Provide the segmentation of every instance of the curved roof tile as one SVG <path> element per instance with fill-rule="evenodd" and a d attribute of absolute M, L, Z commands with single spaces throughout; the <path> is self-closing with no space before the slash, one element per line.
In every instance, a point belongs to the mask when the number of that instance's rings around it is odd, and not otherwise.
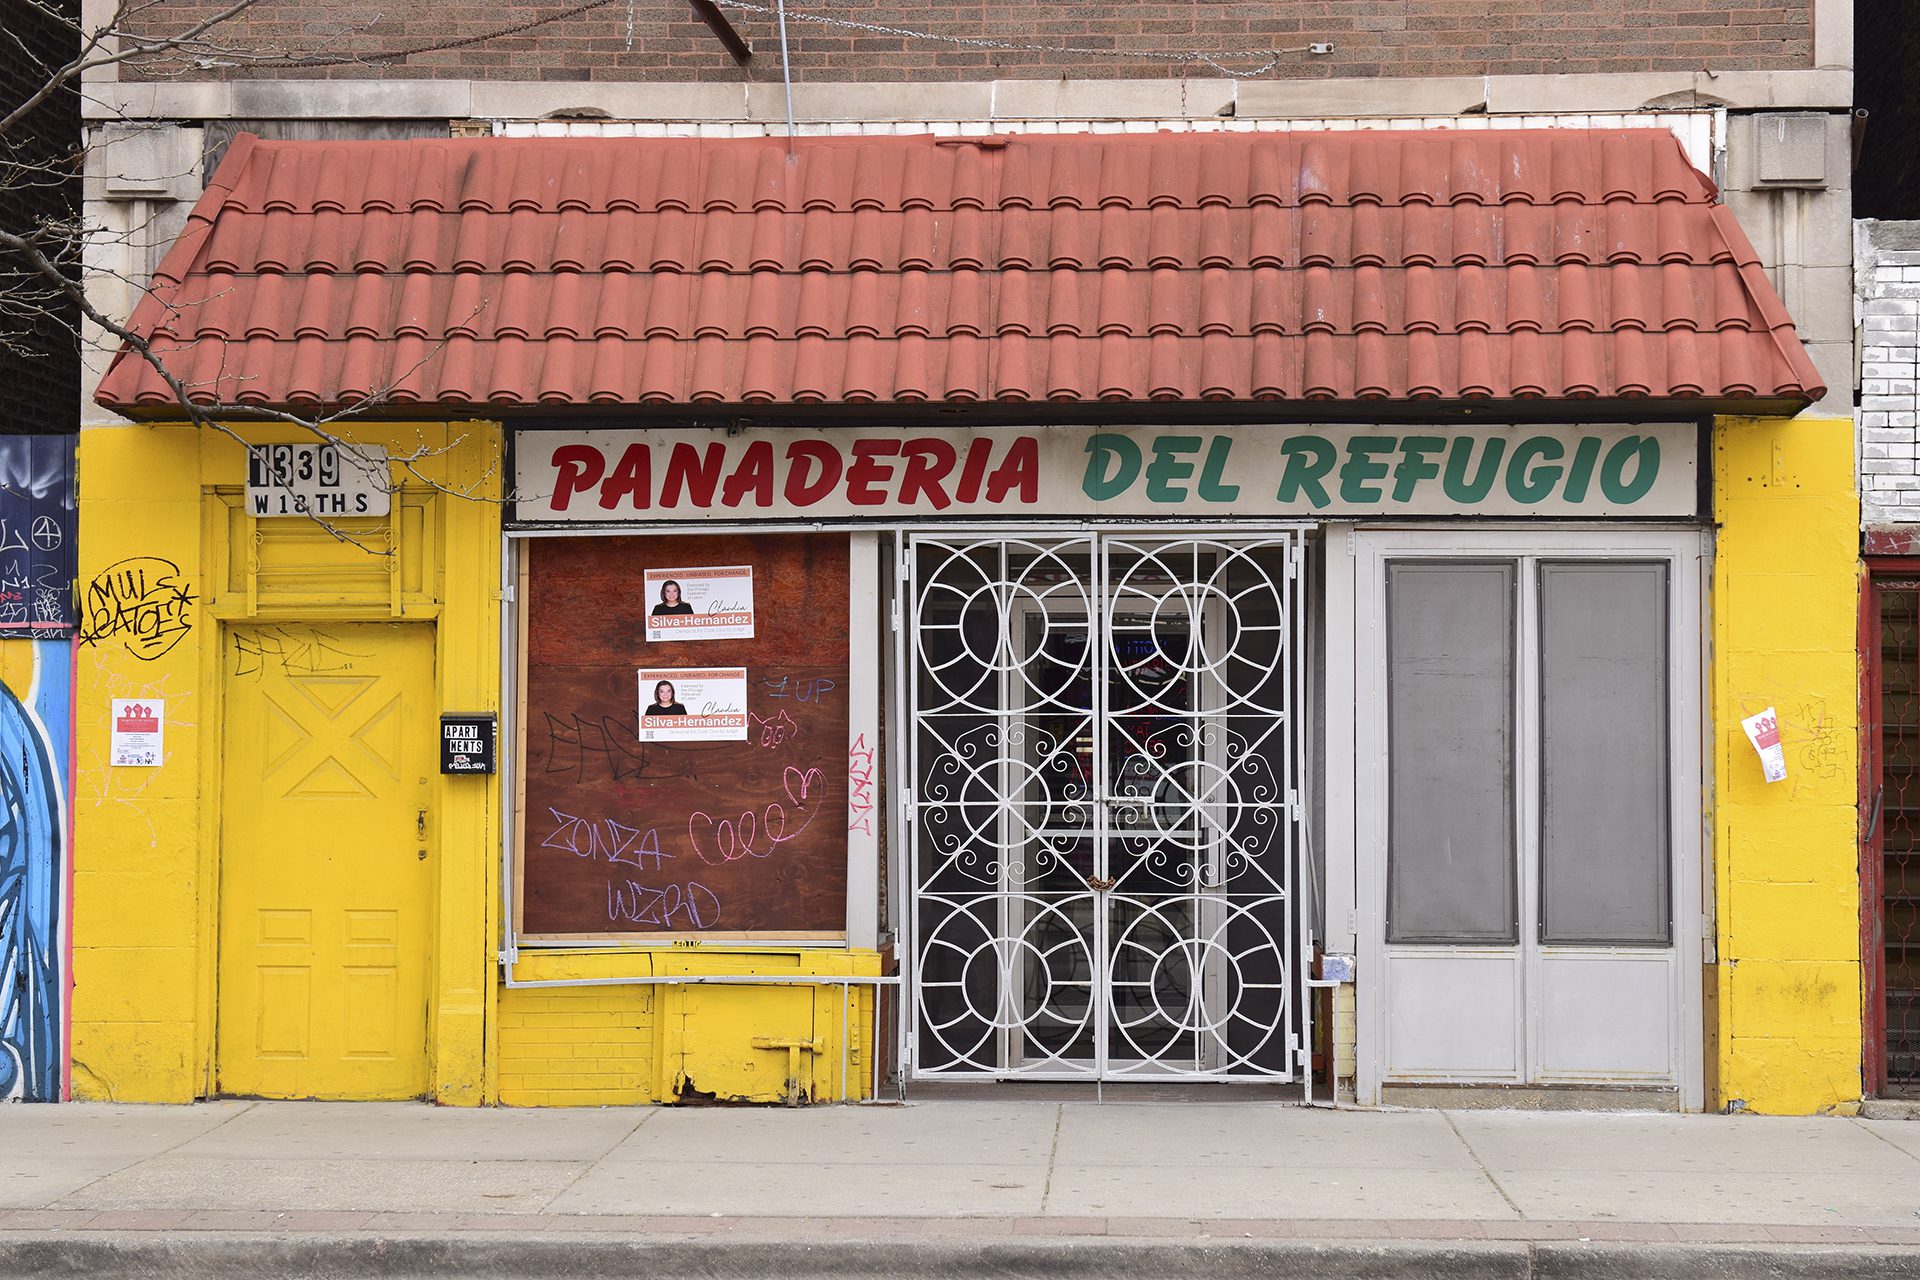
<path fill-rule="evenodd" d="M 206 402 L 338 404 L 369 397 L 452 408 L 586 404 L 1206 400 L 1669 398 L 1807 403 L 1825 392 L 1745 234 L 1666 130 L 1555 130 L 796 139 L 735 139 L 476 139 L 299 143 L 236 139 L 131 321 Z M 164 381 L 138 356 L 123 350 L 100 387 L 100 403 L 152 416 L 172 402 Z"/>

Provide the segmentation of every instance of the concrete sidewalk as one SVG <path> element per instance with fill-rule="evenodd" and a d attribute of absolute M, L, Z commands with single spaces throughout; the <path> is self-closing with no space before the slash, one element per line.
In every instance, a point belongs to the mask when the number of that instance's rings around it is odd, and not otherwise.
<path fill-rule="evenodd" d="M 326 1257 L 325 1274 L 415 1274 L 543 1274 L 896 1274 L 904 1256 L 955 1274 L 1080 1274 L 1068 1265 L 1106 1260 L 1087 1274 L 1185 1274 L 1197 1248 L 1214 1275 L 1309 1263 L 1319 1275 L 1747 1275 L 1920 1275 L 1920 1123 L 1855 1119 L 1325 1110 L 1266 1103 L 1055 1103 L 978 1101 L 805 1109 L 455 1110 L 412 1105 L 221 1102 L 174 1108 L 89 1105 L 0 1107 L 0 1274 L 205 1274 L 303 1274 L 301 1256 Z"/>

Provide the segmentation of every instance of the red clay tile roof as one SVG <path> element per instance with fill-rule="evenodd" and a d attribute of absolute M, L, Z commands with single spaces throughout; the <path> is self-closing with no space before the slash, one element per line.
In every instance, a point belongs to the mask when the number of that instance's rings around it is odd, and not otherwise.
<path fill-rule="evenodd" d="M 235 141 L 132 321 L 208 402 L 338 405 L 370 395 L 445 407 L 943 401 L 1475 401 L 1630 398 L 1811 402 L 1825 392 L 1747 238 L 1667 130 L 836 138 L 785 140 L 500 139 L 339 142 Z M 98 392 L 102 405 L 141 413 L 172 400 L 147 364 L 123 350 Z"/>

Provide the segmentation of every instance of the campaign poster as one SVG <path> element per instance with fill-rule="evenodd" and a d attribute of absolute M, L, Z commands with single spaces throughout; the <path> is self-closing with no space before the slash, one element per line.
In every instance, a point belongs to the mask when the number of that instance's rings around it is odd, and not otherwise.
<path fill-rule="evenodd" d="M 648 642 L 745 639 L 754 637 L 753 569 L 749 566 L 735 566 L 644 569 L 643 576 L 647 615 L 647 638 Z"/>
<path fill-rule="evenodd" d="M 164 701 L 157 699 L 113 699 L 111 707 L 112 723 L 110 746 L 110 765 L 116 767 L 160 767 L 164 760 Z"/>
<path fill-rule="evenodd" d="M 639 669 L 639 737 L 642 742 L 746 741 L 748 734 L 747 697 L 747 672 L 746 668 L 686 669 Z"/>

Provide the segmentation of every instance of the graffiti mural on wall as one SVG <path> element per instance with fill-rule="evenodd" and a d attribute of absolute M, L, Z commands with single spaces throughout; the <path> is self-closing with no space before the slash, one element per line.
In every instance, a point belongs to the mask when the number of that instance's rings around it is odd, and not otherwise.
<path fill-rule="evenodd" d="M 65 801 L 71 701 L 71 650 L 68 641 L 0 641 L 0 826 L 0 1100 L 54 1100 L 60 1097 L 63 1059 L 62 1016 L 64 999 L 62 925 L 65 914 Z"/>
<path fill-rule="evenodd" d="M 61 1097 L 64 1057 L 67 782 L 71 749 L 75 555 L 74 436 L 0 436 L 0 1100 L 54 1100 Z"/>
<path fill-rule="evenodd" d="M 76 526 L 74 477 L 76 437 L 70 436 L 0 436 L 0 636 L 46 638 L 70 635 L 75 621 Z"/>

